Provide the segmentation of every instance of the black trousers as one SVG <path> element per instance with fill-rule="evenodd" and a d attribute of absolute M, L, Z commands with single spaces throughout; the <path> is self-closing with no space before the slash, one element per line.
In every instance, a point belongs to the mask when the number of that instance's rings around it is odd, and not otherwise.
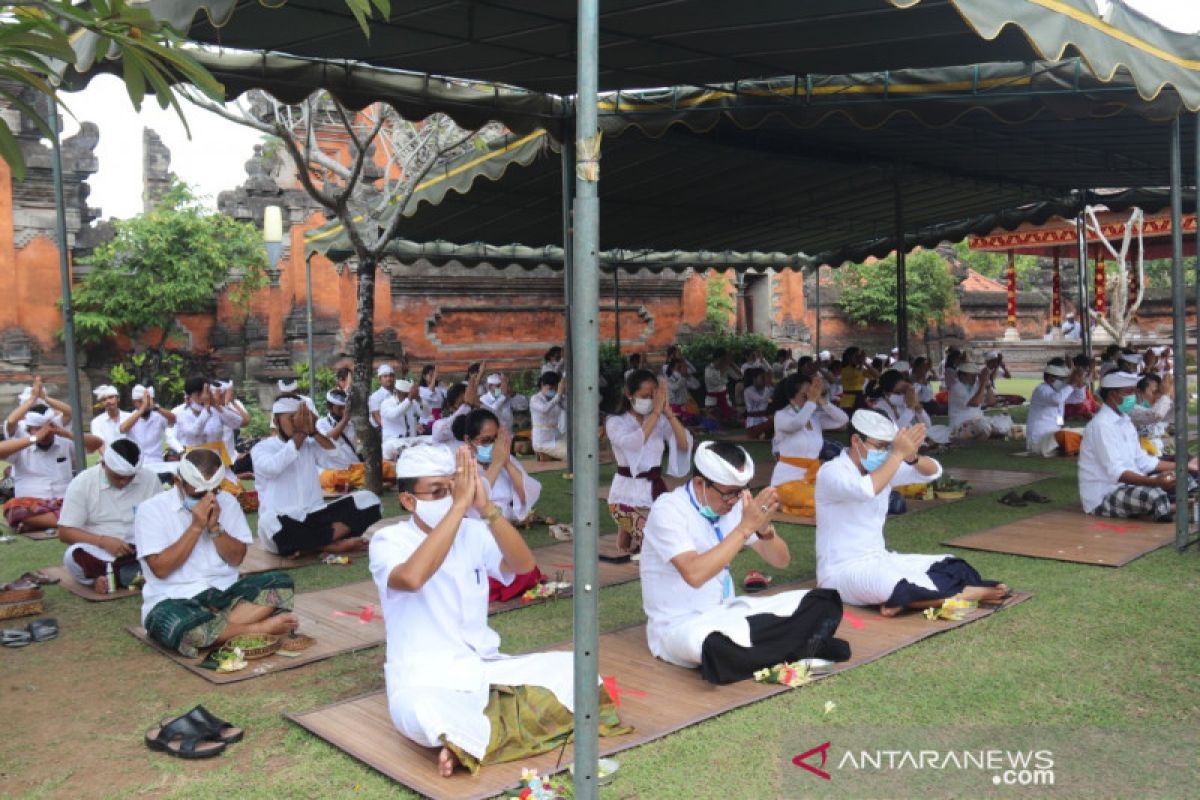
<path fill-rule="evenodd" d="M 842 618 L 842 602 L 837 591 L 830 589 L 814 589 L 806 593 L 792 616 L 784 617 L 769 613 L 758 614 L 748 617 L 751 647 L 741 647 L 724 634 L 713 632 L 706 637 L 702 646 L 700 671 L 703 677 L 711 683 L 725 684 L 751 678 L 755 671 L 781 663 L 810 658 L 817 658 L 840 662 L 850 659 L 849 643 L 833 637 Z"/>
<path fill-rule="evenodd" d="M 381 518 L 381 503 L 362 509 L 357 508 L 353 496 L 348 496 L 331 503 L 299 520 L 285 515 L 278 518 L 282 526 L 273 539 L 280 555 L 288 556 L 298 552 L 315 552 L 334 542 L 332 527 L 333 523 L 340 522 L 349 527 L 352 536 L 359 536 Z"/>

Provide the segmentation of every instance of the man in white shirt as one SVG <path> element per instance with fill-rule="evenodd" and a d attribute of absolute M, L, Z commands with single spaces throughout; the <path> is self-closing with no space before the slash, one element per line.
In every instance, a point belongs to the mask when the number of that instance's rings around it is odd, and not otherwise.
<path fill-rule="evenodd" d="M 952 438 L 957 441 L 986 440 L 994 436 L 1005 436 L 1011 431 L 1012 421 L 1008 415 L 984 416 L 984 409 L 996 403 L 991 373 L 987 368 L 964 360 L 956 368 L 957 378 L 950 387 L 948 395 L 949 425 Z"/>
<path fill-rule="evenodd" d="M 1065 404 L 1070 403 L 1081 403 L 1087 398 L 1083 389 L 1084 375 L 1081 369 L 1068 369 L 1063 358 L 1055 358 L 1046 365 L 1043 375 L 1044 379 L 1031 394 L 1026 425 L 1026 445 L 1028 451 L 1046 455 L 1053 453 L 1058 447 L 1055 435 L 1065 424 Z"/>
<path fill-rule="evenodd" d="M 134 541 L 144 574 L 142 621 L 149 637 L 168 649 L 192 658 L 239 635 L 285 635 L 295 630 L 299 620 L 292 614 L 294 591 L 292 578 L 284 571 L 258 573 L 239 579 L 239 567 L 253 538 L 236 498 L 219 490 L 226 473 L 216 452 L 196 449 L 183 456 L 174 487 L 138 505 L 134 518 Z"/>
<path fill-rule="evenodd" d="M 369 396 L 368 403 L 369 418 L 373 427 L 380 428 L 382 424 L 380 418 L 380 408 L 384 400 L 391 396 L 395 393 L 396 374 L 393 366 L 388 363 L 383 363 L 377 369 L 377 374 L 380 384 L 380 388 L 376 390 Z"/>
<path fill-rule="evenodd" d="M 136 506 L 161 492 L 164 488 L 155 473 L 143 467 L 140 449 L 132 440 L 121 438 L 108 443 L 100 463 L 79 473 L 68 486 L 59 519 L 59 540 L 69 545 L 63 556 L 63 565 L 77 582 L 94 587 L 96 592 L 107 593 L 110 588 L 107 576 L 110 565 L 116 584 L 113 589 L 132 585 L 140 571 L 134 546 L 133 521 Z"/>
<path fill-rule="evenodd" d="M 250 414 L 241 401 L 236 398 L 232 379 L 225 381 L 215 381 L 210 389 L 213 393 L 214 403 L 223 426 L 222 441 L 230 458 L 237 459 L 237 447 L 238 431 L 250 423 Z M 311 398 L 304 398 L 315 414 L 316 410 Z"/>
<path fill-rule="evenodd" d="M 326 393 L 327 413 L 315 422 L 317 431 L 335 444 L 335 458 L 342 464 L 338 467 L 323 469 L 320 474 L 321 489 L 327 494 L 343 494 L 352 489 L 362 488 L 365 480 L 365 468 L 358 451 L 359 445 L 355 428 L 348 412 L 348 395 L 342 389 L 333 389 Z"/>
<path fill-rule="evenodd" d="M 1062 337 L 1069 340 L 1080 340 L 1082 333 L 1082 327 L 1076 319 L 1074 312 L 1068 312 L 1065 316 L 1062 326 Z"/>
<path fill-rule="evenodd" d="M 319 477 L 321 468 L 335 468 L 342 463 L 333 442 L 317 431 L 316 422 L 308 406 L 296 397 L 282 397 L 272 406 L 276 435 L 261 440 L 251 451 L 256 486 L 259 494 L 258 539 L 267 551 L 290 557 L 312 552 L 345 553 L 365 549 L 362 533 L 381 517 L 380 499 L 369 491 L 360 491 L 325 505 Z"/>
<path fill-rule="evenodd" d="M 1100 381 L 1100 398 L 1103 405 L 1085 428 L 1079 452 L 1078 476 L 1081 504 L 1086 513 L 1112 517 L 1148 517 L 1157 521 L 1168 521 L 1174 518 L 1175 463 L 1149 455 L 1139 444 L 1137 432 L 1128 414 L 1136 402 L 1135 391 L 1139 377 L 1117 370 L 1105 375 Z M 1197 471 L 1197 458 L 1189 460 L 1189 471 Z"/>
<path fill-rule="evenodd" d="M 714 683 L 728 683 L 751 677 L 755 670 L 781 662 L 813 657 L 844 660 L 850 656 L 848 646 L 831 638 L 841 619 L 841 603 L 836 593 L 795 591 L 755 598 L 735 596 L 730 564 L 746 545 L 751 547 L 769 566 L 785 568 L 790 560 L 788 545 L 776 534 L 769 517 L 778 507 L 776 488 L 768 487 L 754 498 L 746 488 L 754 473 L 754 463 L 744 449 L 730 442 L 706 441 L 697 447 L 694 460 L 696 475 L 680 488 L 660 496 L 653 504 L 645 526 L 641 555 L 641 584 L 650 653 L 677 666 L 700 669 L 703 678 Z"/>
<path fill-rule="evenodd" d="M 419 419 L 421 406 L 419 396 L 420 385 L 406 379 L 401 379 L 393 382 L 391 393 L 380 404 L 378 413 L 381 424 L 382 456 L 385 462 L 394 462 L 404 448 L 418 441 L 422 434 Z"/>
<path fill-rule="evenodd" d="M 26 387 L 19 393 L 17 406 L 6 419 L 4 427 L 4 436 L 8 438 L 28 437 L 23 421 L 27 413 L 36 405 L 48 405 L 50 419 L 65 429 L 71 420 L 71 410 L 69 405 L 49 396 L 41 376 L 35 376 L 32 385 Z"/>
<path fill-rule="evenodd" d="M 860 409 L 852 415 L 850 445 L 818 472 L 815 489 L 817 577 L 819 587 L 836 589 L 846 603 L 863 606 L 878 605 L 883 616 L 895 616 L 905 609 L 940 607 L 946 598 L 955 597 L 991 604 L 1000 604 L 1009 592 L 1004 584 L 984 580 L 967 562 L 949 555 L 912 555 L 895 553 L 887 549 L 883 533 L 890 492 L 897 486 L 932 482 L 943 474 L 938 461 L 917 454 L 927 432 L 922 424 L 899 430 L 889 418 L 872 409 Z"/>
<path fill-rule="evenodd" d="M 540 391 L 530 398 L 530 407 L 532 426 L 532 446 L 535 452 L 551 460 L 567 460 L 567 441 L 563 434 L 567 403 L 567 385 L 556 372 L 542 372 L 540 379 Z"/>
<path fill-rule="evenodd" d="M 507 376 L 503 376 L 499 373 L 493 373 L 486 378 L 486 389 L 479 397 L 480 403 L 495 414 L 499 422 L 500 427 L 510 433 L 513 431 L 513 410 L 511 406 L 511 392 Z"/>
<path fill-rule="evenodd" d="M 173 425 L 175 421 L 174 413 L 157 405 L 154 400 L 155 396 L 154 388 L 138 384 L 133 387 L 131 394 L 135 409 L 120 426 L 121 435 L 137 444 L 142 457 L 142 466 L 157 473 L 163 480 L 169 480 L 177 467 L 177 462 L 167 462 L 164 458 L 164 437 L 169 426 Z"/>
<path fill-rule="evenodd" d="M 194 376 L 187 379 L 184 389 L 186 397 L 185 402 L 172 410 L 175 417 L 175 436 L 183 448 L 205 447 L 212 448 L 224 442 L 224 424 L 214 401 L 214 392 L 208 381 L 202 376 Z M 235 454 L 226 452 L 224 462 L 228 465 Z"/>
<path fill-rule="evenodd" d="M 33 405 L 19 424 L 26 434 L 0 442 L 0 459 L 7 460 L 13 468 L 14 497 L 5 503 L 3 510 L 8 525 L 18 532 L 49 530 L 56 527 L 65 494 L 74 474 L 75 454 L 71 433 L 61 428 L 54 420 L 54 412 L 45 405 Z M 100 449 L 104 441 L 92 434 L 84 434 L 85 450 L 90 453 Z"/>
<path fill-rule="evenodd" d="M 93 390 L 94 397 L 101 403 L 102 413 L 95 417 L 90 424 L 91 433 L 101 438 L 105 445 L 121 437 L 121 425 L 131 416 L 129 412 L 122 411 L 119 407 L 119 391 L 112 385 L 103 385 Z"/>
<path fill-rule="evenodd" d="M 386 627 L 387 651 L 385 673 L 389 712 L 400 734 L 422 746 L 439 749 L 437 769 L 446 778 L 461 766 L 474 773 L 484 764 L 520 759 L 559 747 L 572 735 L 574 682 L 570 652 L 535 653 L 509 657 L 499 651 L 500 637 L 487 623 L 489 577 L 505 585 L 537 566 L 533 555 L 518 532 L 491 501 L 468 446 L 453 452 L 441 446 L 418 445 L 405 449 L 396 466 L 400 504 L 412 517 L 375 533 L 370 544 L 370 570 L 378 589 Z M 601 687 L 600 733 L 622 733 L 613 703 Z M 514 731 L 509 722 L 524 714 L 536 718 L 540 736 L 531 742 L 532 730 Z M 482 519 L 468 517 L 473 509 Z"/>

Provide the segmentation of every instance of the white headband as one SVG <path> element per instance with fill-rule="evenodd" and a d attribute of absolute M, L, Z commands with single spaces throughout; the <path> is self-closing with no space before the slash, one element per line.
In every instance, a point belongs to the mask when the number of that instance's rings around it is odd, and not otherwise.
<path fill-rule="evenodd" d="M 132 400 L 140 400 L 147 395 L 153 399 L 155 395 L 155 391 L 153 387 L 149 387 L 139 384 L 134 386 L 131 392 L 131 396 Z"/>
<path fill-rule="evenodd" d="M 272 414 L 285 414 L 294 412 L 298 410 L 302 404 L 300 399 L 292 397 L 283 397 L 276 400 L 272 407 Z"/>
<path fill-rule="evenodd" d="M 377 368 L 377 376 L 391 375 L 395 374 L 395 370 L 391 365 L 387 364 L 383 364 Z"/>
<path fill-rule="evenodd" d="M 702 443 L 697 447 L 694 460 L 697 471 L 711 482 L 729 486 L 746 486 L 754 475 L 755 466 L 752 459 L 746 451 L 739 447 L 745 457 L 745 464 L 741 470 L 736 469 L 728 461 L 711 451 L 713 441 L 707 441 Z"/>
<path fill-rule="evenodd" d="M 411 381 L 403 379 L 400 379 L 396 381 L 394 388 L 398 393 L 405 393 L 411 391 L 413 385 Z"/>
<path fill-rule="evenodd" d="M 119 396 L 119 391 L 114 386 L 108 385 L 102 385 L 93 390 L 94 396 L 98 399 L 102 399 L 109 396 Z"/>
<path fill-rule="evenodd" d="M 455 456 L 449 448 L 438 445 L 419 444 L 407 448 L 401 453 L 396 466 L 396 478 L 413 478 L 447 476 L 455 474 L 456 467 Z"/>
<path fill-rule="evenodd" d="M 55 415 L 51 412 L 43 413 L 29 411 L 22 420 L 28 429 L 34 429 L 42 427 L 53 419 Z"/>
<path fill-rule="evenodd" d="M 341 392 L 337 390 L 330 390 L 326 395 L 326 401 L 330 404 L 342 406 L 346 405 L 348 398 Z"/>
<path fill-rule="evenodd" d="M 282 379 L 277 381 L 277 387 L 280 392 L 288 393 L 295 392 L 298 388 L 298 382 L 294 379 L 284 380 Z"/>
<path fill-rule="evenodd" d="M 209 478 L 204 477 L 197 466 L 185 456 L 179 463 L 178 474 L 181 479 L 195 489 L 205 491 L 210 491 L 221 485 L 225 476 L 225 470 L 223 466 L 219 466 L 213 476 Z"/>
<path fill-rule="evenodd" d="M 493 373 L 487 377 L 486 384 L 500 386 L 502 382 L 502 376 L 498 373 Z"/>
<path fill-rule="evenodd" d="M 1139 376 L 1118 371 L 1113 371 L 1102 377 L 1099 388 L 1106 389 L 1135 388 L 1140 380 Z"/>
<path fill-rule="evenodd" d="M 1044 373 L 1055 377 L 1059 377 L 1063 378 L 1068 377 L 1071 373 L 1070 369 L 1065 366 L 1053 364 L 1049 364 L 1044 368 Z"/>
<path fill-rule="evenodd" d="M 104 449 L 102 459 L 104 464 L 115 473 L 120 476 L 127 477 L 135 475 L 142 462 L 142 457 L 140 453 L 136 464 L 131 464 L 112 447 L 110 442 Z"/>
<path fill-rule="evenodd" d="M 866 409 L 858 409 L 851 418 L 851 424 L 854 429 L 864 436 L 884 442 L 890 442 L 894 440 L 898 432 L 898 428 L 892 420 L 881 413 Z"/>

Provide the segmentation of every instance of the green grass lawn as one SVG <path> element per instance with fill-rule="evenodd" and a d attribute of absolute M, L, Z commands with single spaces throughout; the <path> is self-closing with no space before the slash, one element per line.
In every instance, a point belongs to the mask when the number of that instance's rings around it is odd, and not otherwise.
<path fill-rule="evenodd" d="M 1166 548 L 1117 570 L 983 553 L 964 554 L 983 574 L 1035 594 L 1032 600 L 989 619 L 916 644 L 879 661 L 708 721 L 619 756 L 621 771 L 605 798 L 907 797 L 1195 797 L 1200 712 L 1200 645 L 1195 611 L 1200 582 L 1197 554 Z M 288 722 L 283 715 L 382 688 L 382 647 L 225 687 L 215 687 L 148 650 L 122 630 L 138 621 L 138 600 L 89 605 L 57 588 L 48 589 L 47 612 L 63 626 L 59 640 L 0 654 L 0 690 L 9 730 L 0 740 L 0 795 L 7 797 L 169 797 L 173 798 L 408 797 L 408 792 Z M 790 758 L 829 739 L 837 747 L 1043 749 L 1055 752 L 1055 787 L 993 787 L 989 773 L 899 772 L 838 774 L 827 783 L 794 767 Z M 186 710 L 198 702 L 247 728 L 246 740 L 210 763 L 188 763 L 148 752 L 140 742 L 144 730 L 165 715 Z M 996 503 L 996 495 L 981 495 L 923 513 L 889 520 L 886 534 L 894 550 L 945 553 L 941 540 L 1035 514 L 1042 508 L 1012 509 Z M 997 442 L 950 451 L 946 465 L 1036 470 L 1049 476 L 1033 487 L 1064 505 L 1078 502 L 1073 461 L 1011 458 L 1014 443 Z M 492 618 L 510 653 L 570 638 L 571 605 L 557 601 Z M 0 579 L 58 562 L 64 548 L 60 543 L 19 539 L 0 548 Z M 603 631 L 643 621 L 638 583 L 602 590 L 599 607 Z M 294 572 L 300 590 L 325 588 L 369 577 L 362 557 L 349 567 L 312 566 Z M 781 526 L 794 555 L 791 567 L 774 573 L 777 582 L 815 574 L 812 528 Z M 569 520 L 571 483 L 554 474 L 543 475 L 542 513 Z M 751 552 L 736 561 L 735 579 L 757 564 Z M 550 541 L 544 527 L 528 533 L 534 546 Z M 753 445 L 755 458 L 768 457 L 767 445 Z M 614 529 L 601 505 L 602 530 Z M 394 497 L 387 497 L 387 514 L 398 510 Z"/>

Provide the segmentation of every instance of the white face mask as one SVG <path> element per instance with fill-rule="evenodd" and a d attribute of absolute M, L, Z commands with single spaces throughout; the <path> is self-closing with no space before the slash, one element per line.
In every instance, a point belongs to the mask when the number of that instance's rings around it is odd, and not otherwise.
<path fill-rule="evenodd" d="M 635 398 L 632 402 L 632 408 L 635 413 L 644 416 L 650 414 L 653 410 L 654 406 L 654 402 L 653 398 Z"/>
<path fill-rule="evenodd" d="M 1055 391 L 1060 391 L 1064 388 L 1066 384 L 1065 380 L 1060 379 L 1056 379 L 1052 382 L 1052 386 Z"/>
<path fill-rule="evenodd" d="M 889 399 L 890 403 L 894 406 L 899 406 L 905 403 L 905 394 L 891 394 Z"/>
<path fill-rule="evenodd" d="M 433 528 L 437 526 L 449 512 L 453 505 L 453 497 L 449 495 L 441 499 L 428 501 L 417 498 L 415 513 L 428 527 Z"/>

